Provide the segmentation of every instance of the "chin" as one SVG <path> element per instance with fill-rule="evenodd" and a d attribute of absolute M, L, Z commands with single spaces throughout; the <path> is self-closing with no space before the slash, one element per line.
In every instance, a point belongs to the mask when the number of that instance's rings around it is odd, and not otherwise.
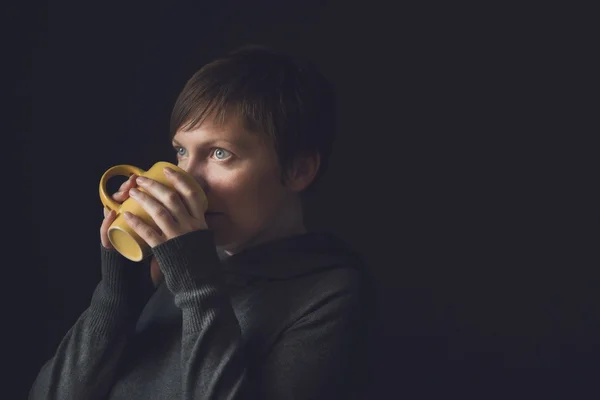
<path fill-rule="evenodd" d="M 222 227 L 212 226 L 208 223 L 208 227 L 213 233 L 216 246 L 220 248 L 225 248 L 233 246 L 235 241 L 231 236 L 230 232 Z"/>
<path fill-rule="evenodd" d="M 248 242 L 248 240 L 238 236 L 239 235 L 232 235 L 225 231 L 221 230 L 213 230 L 214 234 L 215 244 L 218 249 L 222 251 L 226 251 L 232 253 L 236 253 L 245 246 Z"/>

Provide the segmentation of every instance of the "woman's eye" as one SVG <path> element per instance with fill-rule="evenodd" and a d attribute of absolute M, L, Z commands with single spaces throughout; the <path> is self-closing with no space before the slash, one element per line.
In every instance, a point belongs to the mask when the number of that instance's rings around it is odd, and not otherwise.
<path fill-rule="evenodd" d="M 231 157 L 232 153 L 224 149 L 219 148 L 215 148 L 213 152 L 213 155 L 217 160 L 222 161 L 223 161 Z"/>
<path fill-rule="evenodd" d="M 178 156 L 184 156 L 186 155 L 186 151 L 185 148 L 181 147 L 177 146 L 179 147 L 175 147 L 175 150 Z"/>

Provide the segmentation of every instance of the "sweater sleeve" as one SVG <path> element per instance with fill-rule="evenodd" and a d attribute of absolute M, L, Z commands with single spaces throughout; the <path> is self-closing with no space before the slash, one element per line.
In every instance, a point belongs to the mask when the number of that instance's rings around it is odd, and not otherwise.
<path fill-rule="evenodd" d="M 212 230 L 198 230 L 172 239 L 154 248 L 153 252 L 165 277 L 165 283 L 174 296 L 175 304 L 182 310 L 182 342 L 181 347 L 182 399 L 249 399 L 248 383 L 246 375 L 247 361 L 243 353 L 242 337 L 240 327 L 221 279 L 220 264 L 216 251 Z"/>
<path fill-rule="evenodd" d="M 359 319 L 354 308 L 358 297 L 353 292 L 330 294 L 314 309 L 293 323 L 271 350 L 269 356 L 264 365 L 254 366 L 250 372 L 250 361 L 245 354 L 240 326 L 222 282 L 218 259 L 211 231 L 201 229 L 170 240 L 154 248 L 154 252 L 165 278 L 166 285 L 174 295 L 176 304 L 182 311 L 182 347 L 181 351 L 182 391 L 182 400 L 205 399 L 318 399 L 347 398 L 351 384 L 349 366 L 358 362 L 350 356 L 355 353 L 357 323 Z"/>
<path fill-rule="evenodd" d="M 101 399 L 105 398 L 113 383 L 116 367 L 127 341 L 134 331 L 137 318 L 154 290 L 147 263 L 132 263 L 113 250 L 108 250 L 101 246 L 101 265 L 102 277 L 92 296 L 90 304 L 62 339 L 53 357 L 43 365 L 30 390 L 29 399 L 55 399 L 59 400 L 78 399 Z"/>

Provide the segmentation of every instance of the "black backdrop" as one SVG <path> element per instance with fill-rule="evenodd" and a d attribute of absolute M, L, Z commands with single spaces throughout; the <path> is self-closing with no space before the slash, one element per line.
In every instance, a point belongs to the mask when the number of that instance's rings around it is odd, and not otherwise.
<path fill-rule="evenodd" d="M 534 95 L 545 72 L 533 66 L 549 35 L 528 27 L 534 12 L 447 4 L 412 6 L 384 2 L 266 1 L 247 2 L 230 0 L 217 2 L 123 2 L 119 3 L 51 2 L 24 3 L 10 11 L 14 17 L 7 38 L 15 57 L 7 57 L 13 70 L 5 75 L 14 87 L 9 118 L 15 120 L 5 136 L 17 142 L 3 145 L 8 169 L 3 190 L 6 255 L 4 285 L 7 296 L 4 326 L 6 359 L 10 368 L 8 398 L 23 399 L 41 364 L 51 355 L 61 338 L 85 307 L 98 280 L 98 230 L 102 217 L 97 184 L 102 172 L 114 164 L 125 163 L 148 167 L 156 160 L 170 157 L 167 130 L 171 106 L 186 80 L 205 62 L 243 43 L 262 43 L 313 59 L 334 82 L 340 93 L 340 135 L 323 191 L 309 206 L 309 226 L 333 231 L 355 245 L 370 263 L 379 291 L 381 329 L 372 349 L 372 398 L 435 398 L 439 395 L 480 398 L 530 398 L 549 393 L 576 399 L 578 389 L 590 390 L 597 357 L 598 305 L 595 280 L 588 280 L 569 264 L 555 266 L 551 245 L 543 239 L 551 227 L 545 204 L 537 202 L 536 191 L 545 178 L 533 159 L 540 144 L 529 140 L 528 131 L 537 128 L 524 120 L 537 111 Z"/>

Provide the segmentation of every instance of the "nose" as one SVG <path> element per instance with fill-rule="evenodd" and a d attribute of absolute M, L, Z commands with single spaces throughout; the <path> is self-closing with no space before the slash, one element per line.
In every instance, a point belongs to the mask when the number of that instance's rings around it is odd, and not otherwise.
<path fill-rule="evenodd" d="M 205 194 L 209 192 L 209 187 L 205 178 L 203 177 L 201 172 L 200 172 L 195 168 L 193 168 L 193 163 L 189 163 L 186 165 L 180 165 L 180 166 L 183 170 L 189 174 L 198 182 L 205 193 Z"/>

